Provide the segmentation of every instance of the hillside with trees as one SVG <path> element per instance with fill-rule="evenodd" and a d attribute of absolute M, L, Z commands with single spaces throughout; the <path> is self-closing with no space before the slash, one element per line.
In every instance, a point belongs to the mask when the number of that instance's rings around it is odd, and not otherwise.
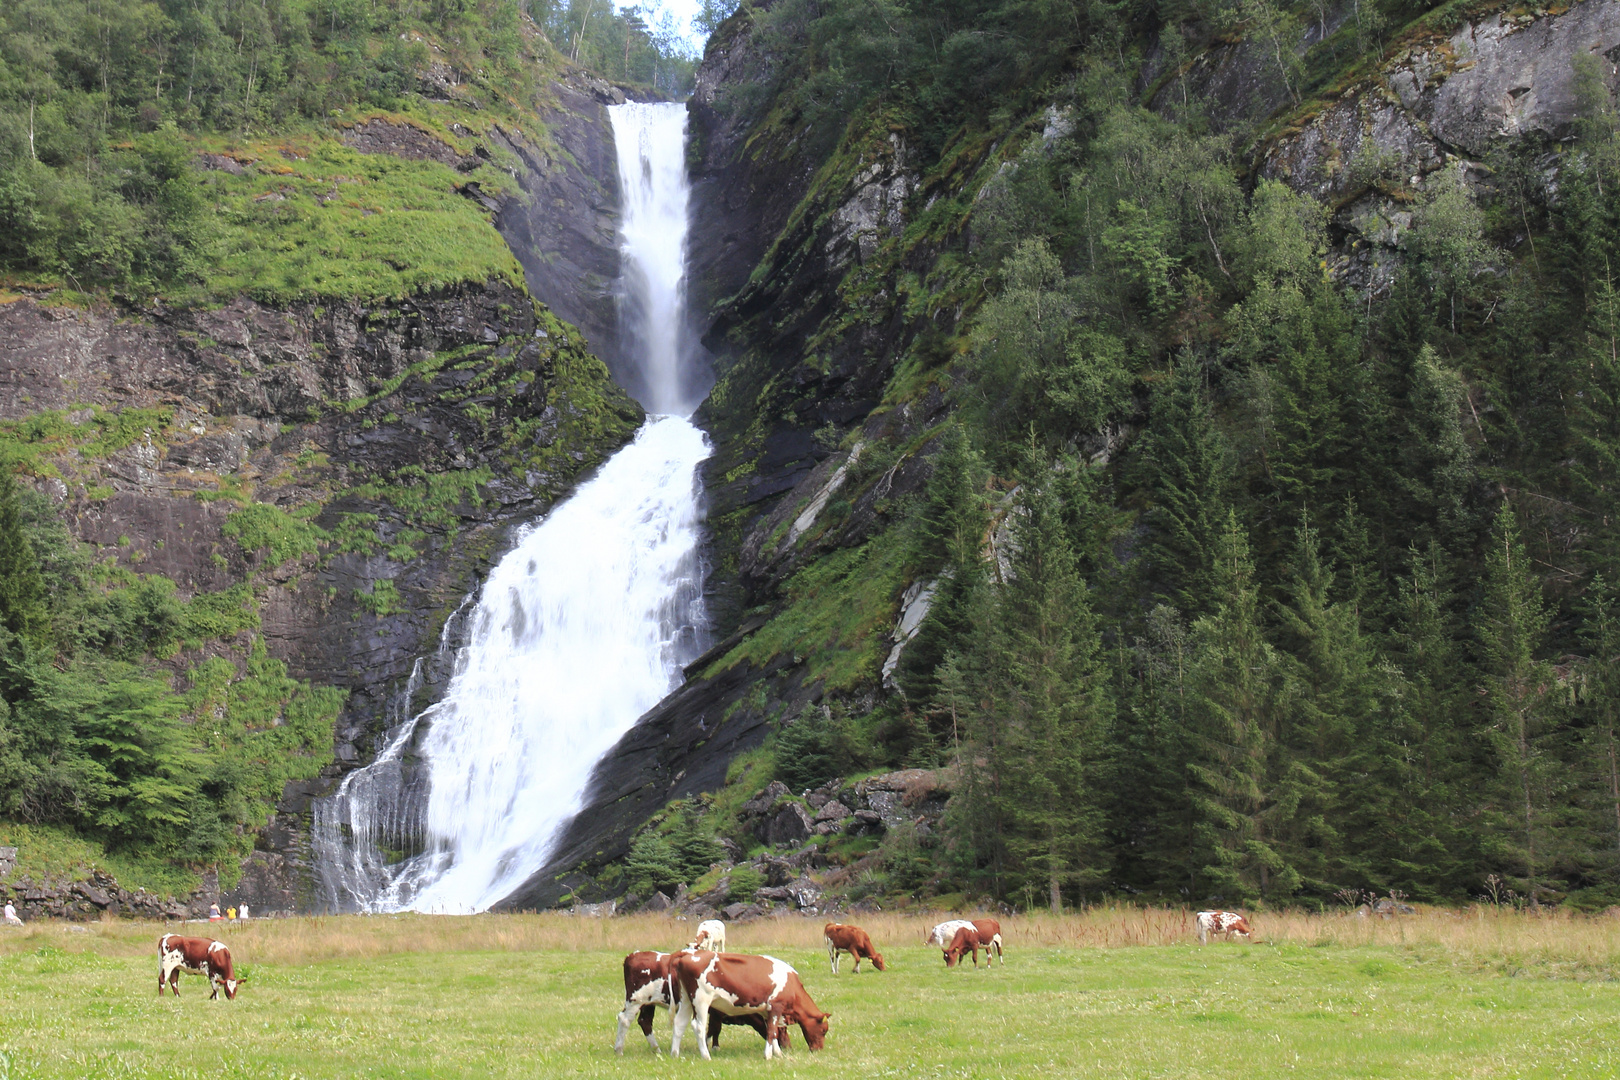
<path fill-rule="evenodd" d="M 1054 907 L 1112 898 L 1319 906 L 1372 891 L 1450 903 L 1480 896 L 1596 909 L 1620 901 L 1620 773 L 1616 766 L 1620 327 L 1620 118 L 1615 101 L 1620 12 L 1603 0 L 1540 12 L 1488 3 L 1102 5 L 1064 0 L 780 0 L 746 5 L 714 37 L 698 81 L 706 183 L 716 214 L 741 201 L 768 228 L 749 266 L 723 252 L 695 256 L 721 379 L 703 412 L 721 441 L 709 478 L 721 559 L 717 593 L 738 633 L 704 677 L 756 673 L 727 716 L 763 716 L 776 733 L 731 771 L 737 787 L 790 779 L 788 802 L 825 781 L 904 767 L 932 768 L 956 792 L 936 829 L 815 845 L 861 892 L 913 897 L 979 895 Z M 743 850 L 760 851 L 730 790 L 696 801 Z"/>

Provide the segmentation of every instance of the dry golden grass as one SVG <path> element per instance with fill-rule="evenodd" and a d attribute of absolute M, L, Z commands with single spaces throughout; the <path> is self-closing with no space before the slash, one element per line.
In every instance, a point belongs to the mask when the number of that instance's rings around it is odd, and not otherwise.
<path fill-rule="evenodd" d="M 461 916 L 416 915 L 310 917 L 245 922 L 166 924 L 111 919 L 79 927 L 47 922 L 0 934 L 0 953 L 27 952 L 45 944 L 71 952 L 91 950 L 106 956 L 134 956 L 154 951 L 156 938 L 166 931 L 218 937 L 258 963 L 287 964 L 423 953 L 567 951 L 591 953 L 676 948 L 692 940 L 696 922 L 649 914 L 600 919 L 546 913 Z M 1415 915 L 1390 919 L 1264 911 L 1251 916 L 1256 943 L 1345 947 L 1380 946 L 1444 952 L 1450 956 L 1529 969 L 1584 970 L 1620 978 L 1620 917 L 1556 913 L 1535 914 L 1484 907 L 1424 910 Z M 1192 910 L 1109 906 L 1058 916 L 1043 913 L 998 917 L 1009 953 L 1025 948 L 1112 949 L 1182 945 L 1196 937 Z M 729 926 L 728 949 L 738 952 L 821 948 L 824 919 L 787 916 Z M 936 922 L 956 915 L 879 913 L 852 917 L 880 944 L 919 945 Z"/>

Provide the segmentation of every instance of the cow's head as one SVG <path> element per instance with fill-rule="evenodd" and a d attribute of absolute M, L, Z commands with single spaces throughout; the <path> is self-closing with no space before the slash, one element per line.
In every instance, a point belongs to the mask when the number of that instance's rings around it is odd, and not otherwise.
<path fill-rule="evenodd" d="M 880 971 L 885 971 L 886 967 L 881 954 L 874 951 L 871 957 L 872 964 Z"/>
<path fill-rule="evenodd" d="M 949 945 L 944 948 L 943 953 L 947 968 L 954 967 L 963 954 L 976 950 L 978 943 L 977 933 L 965 927 L 958 930 Z"/>
<path fill-rule="evenodd" d="M 830 1013 L 821 1012 L 812 1006 L 798 1010 L 795 1019 L 803 1032 L 809 1049 L 815 1052 L 823 1049 L 830 1024 Z"/>

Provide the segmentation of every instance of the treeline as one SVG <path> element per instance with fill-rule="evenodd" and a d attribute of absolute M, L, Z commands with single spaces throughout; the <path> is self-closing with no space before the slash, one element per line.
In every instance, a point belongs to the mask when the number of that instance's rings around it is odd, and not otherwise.
<path fill-rule="evenodd" d="M 47 500 L 16 483 L 9 467 L 0 470 L 0 817 L 69 828 L 114 849 L 197 867 L 219 865 L 227 880 L 248 850 L 289 780 L 313 778 L 331 758 L 333 724 L 345 698 L 343 691 L 300 684 L 263 651 L 256 602 L 246 586 L 180 600 L 172 580 L 99 564 L 87 549 L 73 540 Z M 174 656 L 209 644 L 215 654 L 175 670 Z M 240 669 L 220 653 L 238 653 Z"/>
<path fill-rule="evenodd" d="M 1582 141 L 1563 157 L 1556 202 L 1547 184 L 1469 191 L 1455 167 L 1422 181 L 1393 291 L 1371 303 L 1327 278 L 1325 208 L 1273 181 L 1245 192 L 1234 179 L 1231 141 L 1145 112 L 1098 73 L 1075 101 L 1076 134 L 1019 167 L 992 194 L 981 220 L 994 282 L 957 395 L 960 423 L 947 438 L 920 523 L 943 580 L 926 647 L 914 651 L 904 685 L 942 737 L 947 717 L 960 734 L 964 788 L 953 830 L 960 872 L 1002 894 L 1075 899 L 1104 891 L 1240 901 L 1326 902 L 1342 890 L 1396 890 L 1435 901 L 1480 894 L 1493 875 L 1524 900 L 1605 905 L 1620 899 L 1620 603 L 1616 518 L 1620 488 L 1620 315 L 1611 268 L 1620 262 L 1619 145 L 1613 105 L 1591 71 Z M 1527 148 L 1505 150 L 1496 177 L 1526 176 Z M 988 534 L 1006 568 L 984 559 Z"/>
<path fill-rule="evenodd" d="M 955 418 L 935 439 L 931 486 L 906 519 L 914 567 L 936 587 L 931 615 L 901 662 L 904 703 L 868 717 L 825 773 L 904 763 L 960 765 L 962 785 L 934 851 L 934 890 L 979 889 L 1031 905 L 1127 895 L 1202 903 L 1325 904 L 1369 889 L 1442 902 L 1480 896 L 1596 907 L 1620 902 L 1620 350 L 1620 121 L 1598 60 L 1574 57 L 1582 118 L 1550 174 L 1535 139 L 1505 142 L 1482 169 L 1397 177 L 1369 143 L 1346 165 L 1371 189 L 1396 191 L 1413 212 L 1392 284 L 1348 290 L 1328 276 L 1328 208 L 1276 182 L 1246 180 L 1245 132 L 1213 133 L 1196 99 L 1169 116 L 1142 108 L 1132 47 L 1149 26 L 1176 40 L 1221 24 L 1218 7 L 1164 13 L 1066 3 L 849 4 L 785 0 L 751 17 L 811 44 L 771 100 L 734 106 L 780 108 L 816 125 L 873 110 L 938 126 L 924 170 L 995 112 L 1046 95 L 1063 122 L 995 179 L 975 210 L 970 265 L 989 293 L 950 376 Z M 1376 34 L 1350 27 L 1282 74 L 1299 100 L 1320 74 L 1377 52 L 1402 10 L 1366 4 Z M 1309 14 L 1255 4 L 1233 9 L 1250 32 Z M 841 103 L 822 91 L 844 63 L 872 77 Z M 974 61 L 977 83 L 950 65 L 979 49 L 1008 51 L 1004 62 Z M 878 76 L 868 57 L 881 44 L 893 62 Z"/>
<path fill-rule="evenodd" d="M 223 133 L 239 139 L 324 123 L 347 108 L 403 109 L 429 76 L 477 108 L 528 101 L 556 60 L 557 50 L 620 78 L 644 81 L 674 94 L 690 84 L 692 62 L 669 27 L 651 29 L 634 10 L 616 15 L 605 0 L 570 4 L 528 0 L 17 0 L 0 6 L 0 271 L 53 279 L 85 291 L 106 287 L 147 291 L 202 279 L 215 256 L 215 213 L 194 177 L 192 135 Z"/>
<path fill-rule="evenodd" d="M 618 8 L 609 0 L 526 0 L 526 9 L 561 53 L 574 61 L 610 79 L 651 86 L 670 98 L 681 99 L 691 93 L 698 56 L 683 27 L 679 25 L 672 13 L 655 3 Z M 736 9 L 738 0 L 702 0 L 691 29 L 705 37 Z"/>

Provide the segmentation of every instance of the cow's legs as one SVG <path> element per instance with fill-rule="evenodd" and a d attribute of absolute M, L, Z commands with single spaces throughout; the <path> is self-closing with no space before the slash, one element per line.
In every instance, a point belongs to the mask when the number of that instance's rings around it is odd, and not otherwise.
<path fill-rule="evenodd" d="M 713 995 L 704 993 L 705 987 L 700 982 L 693 1004 L 695 1035 L 699 1045 L 702 1059 L 711 1060 L 707 1038 L 708 1032 L 709 1012 Z"/>
<path fill-rule="evenodd" d="M 632 999 L 627 999 L 618 1017 L 618 1029 L 614 1047 L 616 1053 L 622 1054 L 627 1034 L 632 1018 L 639 1010 L 638 1006 Z"/>
<path fill-rule="evenodd" d="M 680 1047 L 683 1036 L 688 1025 L 692 1022 L 694 1009 L 691 999 L 681 993 L 674 1015 L 671 1052 L 673 1056 L 678 1057 L 680 1053 Z"/>
<path fill-rule="evenodd" d="M 655 1054 L 661 1052 L 653 1031 L 653 1027 L 657 1006 L 653 1004 L 642 1005 L 638 1019 L 639 1025 L 651 1048 Z"/>
<path fill-rule="evenodd" d="M 171 954 L 160 958 L 160 970 L 158 988 L 158 995 L 162 996 L 165 982 L 169 982 L 175 996 L 179 996 L 177 986 L 180 963 L 174 959 Z"/>
<path fill-rule="evenodd" d="M 839 956 L 837 948 L 831 938 L 827 938 L 828 953 L 831 970 L 834 975 L 838 974 L 839 966 Z"/>

